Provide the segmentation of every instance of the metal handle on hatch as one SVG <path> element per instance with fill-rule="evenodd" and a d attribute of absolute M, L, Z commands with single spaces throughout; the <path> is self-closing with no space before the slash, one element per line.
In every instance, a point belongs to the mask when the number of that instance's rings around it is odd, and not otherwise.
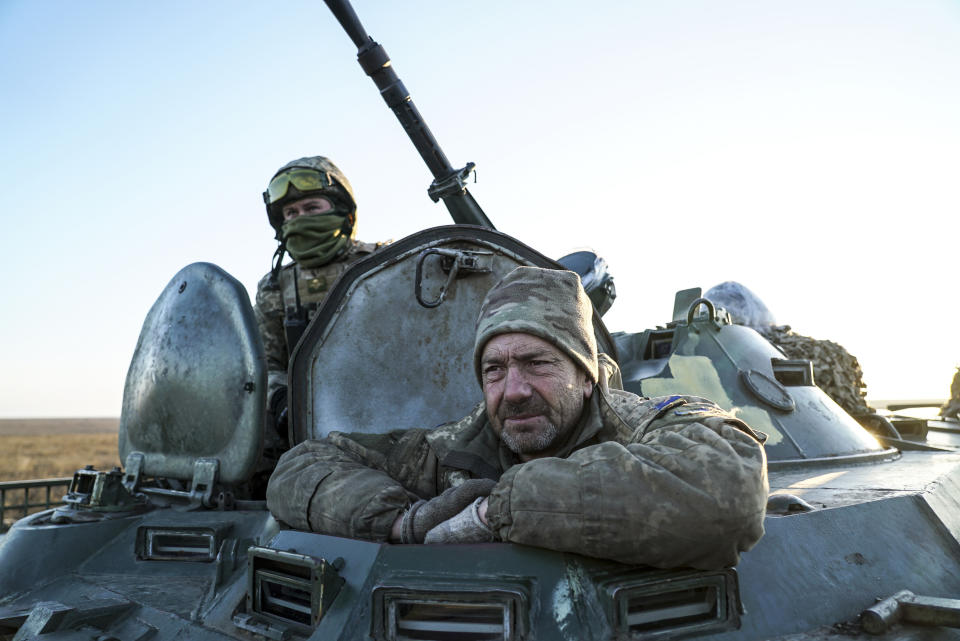
<path fill-rule="evenodd" d="M 689 308 L 687 316 L 687 324 L 692 331 L 697 331 L 693 325 L 694 313 L 700 305 L 706 305 L 708 312 L 709 320 L 719 331 L 720 327 L 716 317 L 716 310 L 714 304 L 707 298 L 700 297 L 693 301 Z"/>
<path fill-rule="evenodd" d="M 472 273 L 492 273 L 492 252 L 430 248 L 423 251 L 418 257 L 415 280 L 415 293 L 418 303 L 422 306 L 428 308 L 434 308 L 442 304 L 451 285 L 456 278 Z M 437 298 L 431 301 L 424 300 L 422 291 L 423 267 L 426 260 L 430 255 L 437 255 L 449 260 L 449 275 Z"/>
<path fill-rule="evenodd" d="M 425 250 L 421 253 L 417 261 L 415 281 L 415 295 L 417 300 L 420 305 L 426 308 L 434 308 L 439 306 L 444 301 L 447 290 L 456 277 L 459 270 L 459 261 L 456 260 L 458 252 L 447 250 L 442 250 L 435 248 Z M 433 254 L 455 258 L 453 264 L 446 282 L 435 300 L 431 301 L 424 300 L 422 293 L 422 278 L 423 266 L 427 257 Z"/>

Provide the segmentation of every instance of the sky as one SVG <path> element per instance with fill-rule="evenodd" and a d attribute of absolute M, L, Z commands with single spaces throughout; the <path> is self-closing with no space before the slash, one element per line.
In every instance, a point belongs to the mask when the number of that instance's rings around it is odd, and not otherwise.
<path fill-rule="evenodd" d="M 355 0 L 354 7 L 370 35 L 382 45 L 453 165 L 478 164 L 471 192 L 498 229 L 555 258 L 586 247 L 606 258 L 619 296 L 604 320 L 611 331 L 639 332 L 670 321 L 675 291 L 735 279 L 755 291 L 782 323 L 805 335 L 838 341 L 860 360 L 870 399 L 945 398 L 960 357 L 960 291 L 957 286 L 960 197 L 960 2 L 942 0 L 648 0 L 593 2 L 489 0 L 485 2 Z M 445 209 L 425 194 L 432 177 L 355 58 L 357 50 L 320 0 L 269 3 L 171 0 L 159 3 L 100 0 L 0 0 L 0 188 L 3 192 L 0 265 L 5 276 L 0 313 L 0 418 L 119 416 L 124 380 L 144 317 L 174 273 L 194 261 L 214 262 L 240 280 L 252 297 L 276 247 L 260 195 L 276 168 L 299 156 L 322 154 L 334 160 L 351 180 L 358 199 L 358 237 L 364 241 L 399 239 L 418 230 L 451 223 Z"/>

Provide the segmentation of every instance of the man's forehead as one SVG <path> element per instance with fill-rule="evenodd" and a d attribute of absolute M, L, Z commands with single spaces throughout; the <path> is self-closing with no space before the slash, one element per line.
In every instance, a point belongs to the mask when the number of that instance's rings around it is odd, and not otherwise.
<path fill-rule="evenodd" d="M 551 343 L 537 336 L 521 332 L 511 332 L 494 336 L 486 343 L 481 357 L 482 361 L 507 358 L 527 358 L 546 354 L 566 358 L 565 354 Z"/>

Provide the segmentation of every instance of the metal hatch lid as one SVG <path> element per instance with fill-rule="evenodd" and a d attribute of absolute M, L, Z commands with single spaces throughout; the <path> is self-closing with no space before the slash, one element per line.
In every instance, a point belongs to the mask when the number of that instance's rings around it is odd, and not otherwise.
<path fill-rule="evenodd" d="M 145 319 L 126 378 L 119 430 L 119 452 L 122 461 L 133 451 L 144 453 L 143 470 L 144 475 L 191 480 L 197 458 L 217 458 L 221 482 L 230 483 L 242 482 L 251 474 L 260 454 L 265 409 L 266 365 L 262 344 L 248 294 L 242 284 L 215 264 L 198 262 L 182 268 L 165 287 Z"/>
<path fill-rule="evenodd" d="M 520 264 L 563 270 L 562 265 L 508 235 L 480 226 L 452 225 L 423 230 L 394 243 L 354 264 L 338 279 L 291 356 L 289 372 L 289 408 L 293 443 L 326 436 L 330 431 L 377 433 L 413 427 L 431 427 L 462 417 L 482 398 L 471 364 L 476 317 L 487 290 Z M 595 310 L 593 320 L 599 350 L 616 358 L 614 343 Z M 466 268 L 450 279 L 449 266 L 457 252 L 476 262 L 480 271 Z M 443 301 L 431 308 L 423 305 L 435 303 L 446 286 Z"/>

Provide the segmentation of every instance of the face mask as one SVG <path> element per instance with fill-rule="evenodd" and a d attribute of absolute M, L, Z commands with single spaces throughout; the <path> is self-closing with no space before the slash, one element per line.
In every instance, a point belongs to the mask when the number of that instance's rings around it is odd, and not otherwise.
<path fill-rule="evenodd" d="M 288 252 L 295 261 L 305 268 L 316 268 L 328 263 L 340 254 L 349 241 L 348 236 L 343 233 L 342 228 L 345 222 L 345 217 L 337 214 L 322 214 L 316 215 L 301 216 L 285 222 L 282 226 L 282 232 Z"/>

